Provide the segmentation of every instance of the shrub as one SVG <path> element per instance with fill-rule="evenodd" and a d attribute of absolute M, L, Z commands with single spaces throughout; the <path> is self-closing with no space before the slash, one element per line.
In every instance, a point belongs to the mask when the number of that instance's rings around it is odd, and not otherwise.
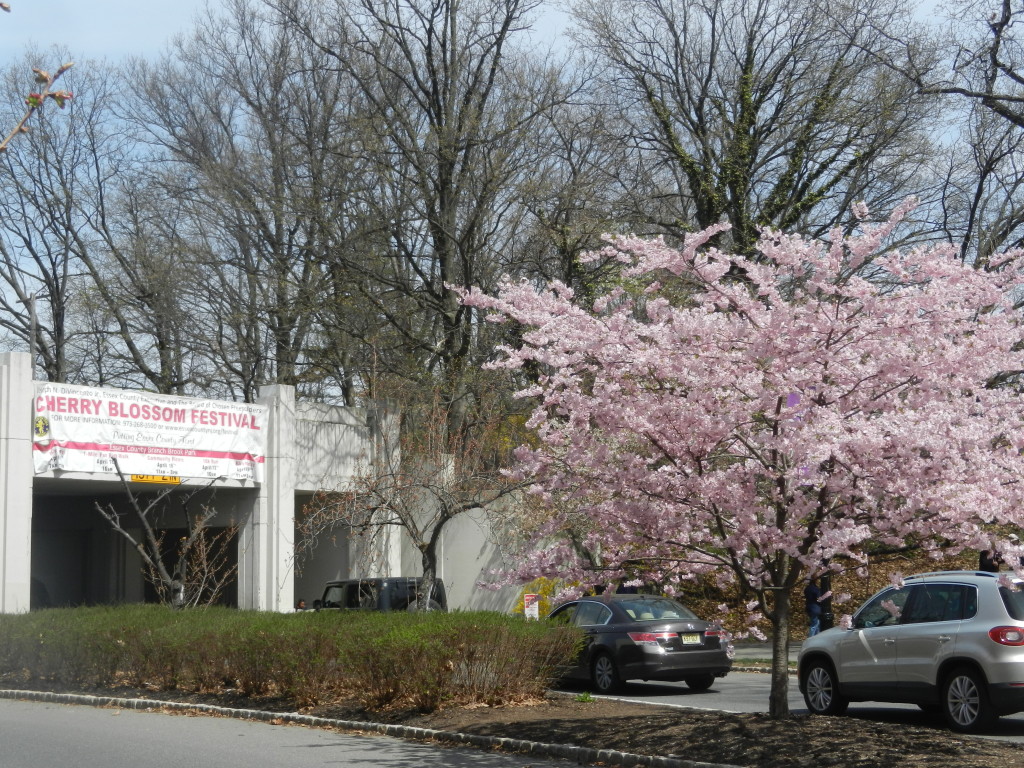
<path fill-rule="evenodd" d="M 333 613 L 274 614 L 215 608 L 183 611 L 152 605 L 56 609 L 0 618 L 0 680 L 7 684 L 81 688 L 124 686 L 150 689 L 215 692 L 234 689 L 248 696 L 282 696 L 303 707 L 346 697 L 354 698 L 368 712 L 405 706 L 429 712 L 447 704 L 504 703 L 539 696 L 578 649 L 579 633 L 573 629 L 488 612 L 444 613 Z"/>

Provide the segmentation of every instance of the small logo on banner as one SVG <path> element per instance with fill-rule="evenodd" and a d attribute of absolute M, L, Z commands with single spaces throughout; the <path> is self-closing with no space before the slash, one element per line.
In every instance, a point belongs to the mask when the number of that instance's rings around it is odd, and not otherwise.
<path fill-rule="evenodd" d="M 36 416 L 33 422 L 33 437 L 38 442 L 47 442 L 50 434 L 50 423 L 48 417 L 44 416 Z"/>

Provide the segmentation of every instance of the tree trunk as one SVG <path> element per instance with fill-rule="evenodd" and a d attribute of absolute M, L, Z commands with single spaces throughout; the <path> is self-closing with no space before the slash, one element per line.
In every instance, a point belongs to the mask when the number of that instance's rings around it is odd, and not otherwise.
<path fill-rule="evenodd" d="M 789 715 L 788 698 L 789 672 L 789 638 L 790 600 L 789 590 L 784 589 L 775 590 L 774 614 L 772 621 L 773 627 L 772 648 L 771 685 L 769 700 L 769 713 L 772 718 L 784 718 Z"/>
<path fill-rule="evenodd" d="M 421 588 L 416 594 L 416 609 L 422 611 L 431 609 L 430 604 L 434 594 L 434 585 L 436 580 L 437 564 L 436 547 L 429 543 L 421 548 L 422 578 Z"/>

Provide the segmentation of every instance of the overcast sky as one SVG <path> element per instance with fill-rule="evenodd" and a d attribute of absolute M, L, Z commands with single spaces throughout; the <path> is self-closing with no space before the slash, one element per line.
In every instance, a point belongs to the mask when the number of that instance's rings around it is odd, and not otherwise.
<path fill-rule="evenodd" d="M 18 57 L 29 42 L 44 48 L 57 44 L 67 46 L 76 58 L 106 58 L 114 60 L 133 54 L 150 54 L 160 50 L 173 35 L 191 28 L 194 15 L 205 7 L 207 0 L 6 0 L 11 6 L 11 14 L 0 14 L 0 55 L 5 60 Z"/>

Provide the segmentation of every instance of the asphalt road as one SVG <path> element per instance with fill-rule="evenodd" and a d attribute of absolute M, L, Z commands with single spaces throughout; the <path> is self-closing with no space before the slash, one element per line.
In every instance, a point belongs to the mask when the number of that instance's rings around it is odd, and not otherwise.
<path fill-rule="evenodd" d="M 616 698 L 646 703 L 710 710 L 751 713 L 768 711 L 770 684 L 770 675 L 756 672 L 732 672 L 724 678 L 719 679 L 710 690 L 699 692 L 690 691 L 684 683 L 662 683 L 631 681 Z M 878 703 L 852 703 L 846 716 L 867 718 L 882 722 L 901 723 L 924 727 L 942 727 L 940 721 L 934 716 L 927 715 L 915 706 Z M 1024 712 L 1001 718 L 997 727 L 990 737 L 1024 744 Z M 797 686 L 795 677 L 791 675 L 788 698 L 790 708 L 793 713 L 806 713 L 806 707 Z"/>
<path fill-rule="evenodd" d="M 386 737 L 354 735 L 292 725 L 278 725 L 220 717 L 168 715 L 162 713 L 0 699 L 0 768 L 218 768 L 426 768 L 563 768 L 570 763 L 466 748 L 446 748 Z"/>

